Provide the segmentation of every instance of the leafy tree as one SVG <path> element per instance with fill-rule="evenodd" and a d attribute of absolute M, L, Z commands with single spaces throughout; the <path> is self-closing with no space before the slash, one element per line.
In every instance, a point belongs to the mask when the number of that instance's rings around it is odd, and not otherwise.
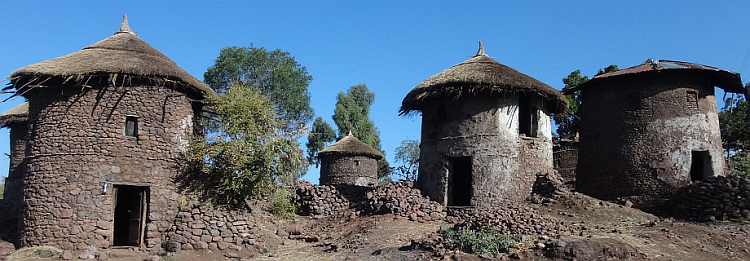
<path fill-rule="evenodd" d="M 366 85 L 361 83 L 349 88 L 346 93 L 340 92 L 337 96 L 337 102 L 334 111 L 333 119 L 338 129 L 338 139 L 345 137 L 350 132 L 361 141 L 380 151 L 385 155 L 385 152 L 381 150 L 381 140 L 379 136 L 379 132 L 369 117 L 370 109 L 371 104 L 375 101 L 375 94 L 369 91 Z M 378 161 L 378 178 L 382 178 L 390 174 L 390 169 L 388 161 L 384 159 Z"/>
<path fill-rule="evenodd" d="M 189 160 L 195 164 L 194 168 L 200 175 L 200 188 L 208 198 L 216 203 L 237 206 L 244 204 L 245 200 L 258 196 L 273 193 L 279 188 L 279 184 L 286 184 L 299 178 L 307 166 L 298 142 L 300 131 L 291 132 L 283 130 L 283 121 L 278 118 L 272 102 L 262 96 L 256 87 L 232 83 L 222 96 L 206 98 L 207 109 L 212 112 L 218 127 L 209 137 L 198 137 L 192 142 L 187 154 Z"/>
<path fill-rule="evenodd" d="M 727 165 L 729 166 L 730 174 L 750 177 L 750 140 L 750 104 L 741 96 L 732 95 L 732 97 L 726 99 L 724 108 L 719 113 L 719 122 L 721 131 L 722 145 L 725 151 L 727 158 Z"/>
<path fill-rule="evenodd" d="M 619 71 L 619 70 L 618 66 L 613 64 L 614 65 L 610 65 L 602 69 L 599 69 L 596 75 L 597 76 L 606 73 L 612 72 Z"/>
<path fill-rule="evenodd" d="M 225 93 L 232 84 L 249 85 L 257 86 L 258 91 L 265 97 L 271 100 L 275 106 L 279 118 L 285 121 L 284 128 L 288 130 L 296 129 L 310 121 L 314 115 L 313 110 L 310 106 L 310 96 L 307 88 L 312 78 L 307 72 L 305 67 L 297 63 L 289 53 L 278 49 L 271 51 L 262 48 L 251 47 L 227 47 L 222 49 L 213 66 L 209 67 L 204 76 L 206 83 L 220 94 Z"/>
<path fill-rule="evenodd" d="M 308 141 L 306 145 L 308 152 L 308 163 L 314 165 L 318 167 L 320 163 L 319 159 L 317 157 L 317 153 L 321 150 L 325 148 L 328 144 L 336 139 L 336 132 L 322 117 L 318 117 L 314 120 L 311 132 L 308 135 Z"/>
<path fill-rule="evenodd" d="M 400 146 L 396 148 L 395 160 L 402 164 L 394 168 L 393 175 L 405 180 L 411 181 L 415 181 L 417 179 L 419 163 L 420 151 L 420 140 L 415 140 L 408 139 L 402 141 Z"/>

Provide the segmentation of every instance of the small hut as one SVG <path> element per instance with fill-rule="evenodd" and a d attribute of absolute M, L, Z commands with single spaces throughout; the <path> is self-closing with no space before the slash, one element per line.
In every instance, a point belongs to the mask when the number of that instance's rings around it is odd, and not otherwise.
<path fill-rule="evenodd" d="M 318 155 L 321 162 L 320 185 L 345 185 L 368 186 L 375 186 L 378 182 L 377 171 L 378 173 L 377 161 L 383 158 L 383 153 L 362 142 L 355 137 L 351 133 L 334 144 L 320 151 Z"/>
<path fill-rule="evenodd" d="M 739 74 L 711 66 L 677 61 L 648 59 L 645 63 L 625 69 L 596 76 L 591 80 L 571 90 L 580 90 L 582 98 L 579 153 L 576 175 L 576 190 L 606 200 L 629 200 L 637 206 L 646 207 L 655 206 L 667 199 L 679 188 L 691 182 L 711 176 L 723 176 L 724 161 L 714 89 L 715 85 L 729 92 L 744 93 Z"/>
<path fill-rule="evenodd" d="M 448 206 L 488 206 L 523 200 L 530 194 L 537 172 L 553 173 L 552 139 L 550 114 L 564 112 L 567 108 L 567 101 L 559 91 L 535 79 L 498 62 L 486 55 L 480 41 L 479 51 L 474 57 L 428 78 L 419 84 L 407 94 L 402 103 L 401 114 L 421 112 L 422 119 L 419 174 L 415 185 L 432 199 Z"/>
<path fill-rule="evenodd" d="M 186 72 L 163 54 L 139 38 L 130 29 L 124 16 L 122 26 L 114 35 L 71 54 L 23 67 L 13 72 L 10 78 L 10 87 L 28 100 L 27 140 L 24 159 L 23 200 L 19 243 L 21 247 L 48 245 L 70 250 L 84 250 L 90 247 L 132 246 L 153 249 L 159 247 L 174 224 L 175 213 L 179 211 L 177 186 L 173 182 L 176 175 L 178 160 L 186 148 L 190 139 L 202 131 L 200 116 L 203 98 L 215 94 L 211 88 Z"/>
<path fill-rule="evenodd" d="M 0 128 L 9 128 L 10 132 L 10 160 L 8 176 L 5 179 L 3 197 L 3 203 L 1 211 L 9 214 L 0 216 L 0 219 L 5 226 L 0 229 L 3 239 L 12 242 L 16 242 L 18 235 L 17 227 L 18 221 L 18 214 L 23 201 L 23 188 L 25 152 L 27 141 L 27 136 L 28 102 L 23 103 L 8 110 L 0 115 Z"/>

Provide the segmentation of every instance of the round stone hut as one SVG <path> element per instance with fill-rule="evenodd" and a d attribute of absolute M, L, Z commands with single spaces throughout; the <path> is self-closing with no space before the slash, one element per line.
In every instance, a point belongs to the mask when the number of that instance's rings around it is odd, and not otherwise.
<path fill-rule="evenodd" d="M 0 235 L 2 239 L 12 242 L 17 242 L 18 236 L 17 226 L 19 210 L 23 202 L 23 189 L 25 152 L 27 140 L 26 133 L 27 135 L 28 102 L 23 103 L 8 110 L 0 115 L 0 127 L 10 129 L 10 158 L 8 175 L 5 179 L 1 211 L 7 214 L 0 216 L 0 220 L 4 226 L 0 228 Z"/>
<path fill-rule="evenodd" d="M 529 195 L 537 172 L 553 173 L 552 139 L 550 114 L 564 112 L 567 108 L 567 101 L 559 91 L 535 79 L 498 62 L 486 55 L 480 41 L 479 51 L 474 57 L 426 79 L 409 92 L 402 102 L 401 114 L 421 112 L 422 119 L 419 174 L 415 185 L 432 199 L 448 206 L 492 207 L 499 204 L 521 201 Z"/>
<path fill-rule="evenodd" d="M 24 200 L 19 242 L 21 247 L 47 245 L 72 250 L 82 250 L 94 245 L 100 248 L 115 246 L 131 246 L 149 248 L 160 247 L 163 237 L 173 226 L 180 196 L 173 181 L 177 173 L 178 160 L 193 136 L 202 133 L 200 114 L 204 97 L 216 94 L 209 87 L 177 66 L 174 62 L 139 38 L 130 29 L 124 16 L 121 28 L 114 35 L 71 54 L 23 67 L 13 72 L 9 79 L 12 87 L 28 100 L 28 137 L 25 155 Z"/>
<path fill-rule="evenodd" d="M 350 132 L 347 136 L 330 146 L 318 152 L 318 156 L 321 162 L 320 185 L 344 185 L 367 186 L 374 186 L 378 184 L 377 170 L 377 161 L 383 158 L 383 153 L 362 142 L 355 137 Z"/>
<path fill-rule="evenodd" d="M 606 200 L 629 200 L 637 206 L 646 207 L 655 206 L 667 199 L 679 188 L 695 180 L 701 180 L 707 177 L 723 175 L 724 161 L 714 89 L 715 85 L 728 92 L 745 93 L 739 74 L 711 66 L 677 61 L 648 59 L 645 63 L 625 69 L 596 76 L 591 80 L 571 90 L 580 90 L 582 98 L 579 153 L 576 175 L 576 190 Z"/>

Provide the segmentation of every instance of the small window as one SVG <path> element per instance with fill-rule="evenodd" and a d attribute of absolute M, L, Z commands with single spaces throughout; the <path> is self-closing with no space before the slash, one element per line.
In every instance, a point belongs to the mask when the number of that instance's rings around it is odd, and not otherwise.
<path fill-rule="evenodd" d="M 687 91 L 686 98 L 686 103 L 687 101 L 686 108 L 690 111 L 697 112 L 698 110 L 698 95 L 696 91 Z"/>
<path fill-rule="evenodd" d="M 527 95 L 521 94 L 519 97 L 519 134 L 523 134 L 527 137 L 537 137 L 538 121 L 539 121 L 538 110 L 534 105 L 533 100 L 531 95 Z"/>
<path fill-rule="evenodd" d="M 128 116 L 126 117 L 125 128 L 125 135 L 126 137 L 130 137 L 137 138 L 138 136 L 138 118 L 134 116 Z"/>

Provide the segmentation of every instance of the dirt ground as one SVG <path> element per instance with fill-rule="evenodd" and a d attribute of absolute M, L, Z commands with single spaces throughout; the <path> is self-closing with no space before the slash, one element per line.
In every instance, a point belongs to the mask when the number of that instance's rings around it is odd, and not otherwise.
<path fill-rule="evenodd" d="M 444 222 L 414 222 L 391 215 L 366 216 L 362 217 L 318 218 L 299 216 L 292 220 L 279 221 L 269 215 L 256 217 L 256 222 L 261 230 L 263 245 L 237 253 L 227 253 L 223 251 L 182 251 L 175 253 L 141 253 L 128 249 L 107 249 L 108 260 L 183 260 L 187 261 L 210 260 L 444 260 L 591 260 L 616 259 L 639 260 L 750 260 L 750 223 L 727 222 L 695 223 L 662 218 L 631 208 L 608 202 L 604 202 L 581 194 L 573 193 L 548 206 L 528 203 L 539 211 L 565 221 L 568 226 L 578 228 L 579 234 L 558 238 L 542 239 L 536 236 L 525 236 L 520 244 L 508 254 L 502 254 L 495 257 L 471 255 L 450 251 L 441 257 L 433 256 L 433 252 L 417 249 L 405 250 L 412 240 L 434 237 L 442 225 L 450 226 Z M 0 253 L 3 259 L 12 259 L 7 255 L 15 251 L 10 243 L 0 242 Z M 18 260 L 50 260 L 38 258 L 17 259 Z M 292 239 L 285 233 L 291 227 L 292 233 Z M 547 245 L 541 249 L 539 243 Z"/>

